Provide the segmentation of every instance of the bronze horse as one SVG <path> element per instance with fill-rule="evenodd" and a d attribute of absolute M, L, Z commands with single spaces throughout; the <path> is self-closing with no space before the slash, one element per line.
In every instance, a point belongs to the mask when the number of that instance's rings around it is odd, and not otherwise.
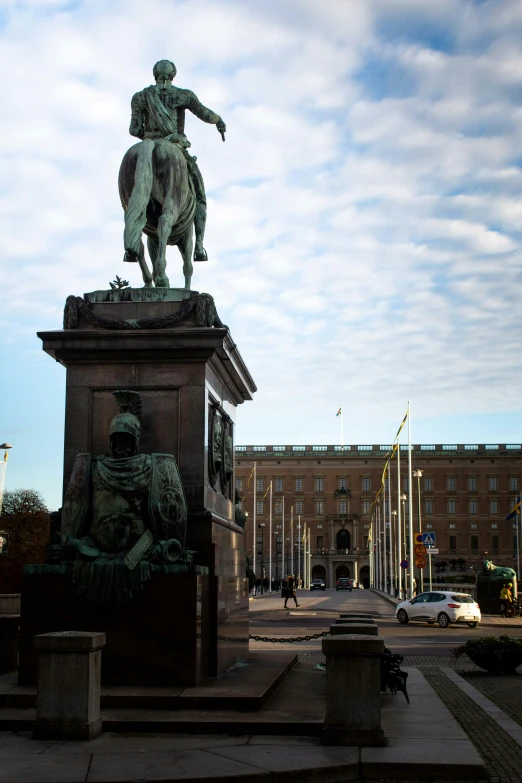
<path fill-rule="evenodd" d="M 183 259 L 183 271 L 186 290 L 190 289 L 193 266 L 192 261 L 194 245 L 193 228 L 196 200 L 185 154 L 177 144 L 161 139 L 157 140 L 145 139 L 131 147 L 124 156 L 120 169 L 118 182 L 121 202 L 125 213 L 125 228 L 124 233 L 125 261 L 139 261 L 145 287 L 170 287 L 166 271 L 166 245 L 177 245 Z M 145 259 L 142 232 L 147 235 L 147 245 L 152 264 L 152 274 Z"/>

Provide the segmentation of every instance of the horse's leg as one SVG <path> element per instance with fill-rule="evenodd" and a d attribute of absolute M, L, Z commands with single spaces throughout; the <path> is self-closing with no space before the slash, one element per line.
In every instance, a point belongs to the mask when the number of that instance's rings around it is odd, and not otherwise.
<path fill-rule="evenodd" d="M 158 240 L 148 235 L 147 240 L 147 246 L 149 254 L 152 264 L 152 274 L 153 280 L 156 276 L 156 264 L 159 248 Z"/>
<path fill-rule="evenodd" d="M 143 279 L 145 286 L 143 287 L 152 287 L 152 276 L 149 269 L 145 258 L 144 247 L 143 241 L 141 241 L 139 255 L 138 259 L 142 274 Z"/>
<path fill-rule="evenodd" d="M 185 289 L 190 290 L 193 271 L 193 265 L 192 260 L 194 245 L 193 229 L 192 223 L 178 243 L 178 247 L 183 259 L 183 272 L 185 280 Z"/>
<path fill-rule="evenodd" d="M 171 196 L 167 196 L 164 200 L 162 206 L 162 214 L 158 221 L 157 236 L 158 234 L 158 251 L 156 261 L 154 276 L 154 282 L 156 287 L 169 287 L 169 281 L 166 275 L 166 250 L 169 237 L 173 226 L 176 222 L 179 216 L 179 210 Z"/>
<path fill-rule="evenodd" d="M 141 235 L 146 223 L 146 210 L 150 199 L 153 181 L 152 158 L 154 147 L 154 142 L 145 138 L 137 148 L 137 154 L 133 188 L 125 214 L 124 242 L 125 254 L 124 260 L 133 261 L 139 261 Z"/>

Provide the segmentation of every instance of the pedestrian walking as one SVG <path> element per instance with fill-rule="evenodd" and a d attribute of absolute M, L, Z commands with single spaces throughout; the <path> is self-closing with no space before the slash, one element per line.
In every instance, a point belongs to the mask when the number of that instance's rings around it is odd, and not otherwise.
<path fill-rule="evenodd" d="M 284 608 L 287 609 L 287 603 L 289 598 L 294 600 L 296 607 L 300 606 L 297 601 L 295 590 L 295 576 L 290 576 L 287 581 L 288 581 L 286 589 Z"/>

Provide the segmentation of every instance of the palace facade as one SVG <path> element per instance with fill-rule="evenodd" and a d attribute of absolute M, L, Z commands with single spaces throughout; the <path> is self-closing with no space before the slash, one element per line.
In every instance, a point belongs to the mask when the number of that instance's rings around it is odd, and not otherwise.
<path fill-rule="evenodd" d="M 272 578 L 276 579 L 290 573 L 293 553 L 293 573 L 302 573 L 302 555 L 298 523 L 310 531 L 312 559 L 312 578 L 324 578 L 327 587 L 333 587 L 340 576 L 349 576 L 369 587 L 370 569 L 370 533 L 374 498 L 381 484 L 385 459 L 390 447 L 379 445 L 324 446 L 318 445 L 253 446 L 236 446 L 235 478 L 243 509 L 247 513 L 246 550 L 252 565 L 254 560 L 254 537 L 256 542 L 256 577 L 268 577 L 270 547 L 272 552 Z M 421 471 L 422 477 L 412 477 L 414 533 L 419 530 L 419 496 L 422 531 L 434 533 L 439 554 L 433 561 L 465 559 L 467 566 L 477 566 L 486 557 L 495 563 L 516 568 L 516 522 L 506 520 L 519 492 L 522 466 L 522 444 L 424 444 L 412 446 L 412 471 Z M 408 524 L 408 446 L 400 446 L 400 486 L 398 482 L 397 455 L 391 464 L 389 492 L 387 487 L 386 505 L 380 500 L 381 516 L 396 522 L 399 502 L 407 536 Z M 272 498 L 272 537 L 270 533 L 270 494 Z M 292 508 L 294 522 L 291 536 L 290 521 Z M 254 485 L 256 489 L 256 507 L 254 516 Z M 256 485 L 252 474 L 255 463 Z"/>

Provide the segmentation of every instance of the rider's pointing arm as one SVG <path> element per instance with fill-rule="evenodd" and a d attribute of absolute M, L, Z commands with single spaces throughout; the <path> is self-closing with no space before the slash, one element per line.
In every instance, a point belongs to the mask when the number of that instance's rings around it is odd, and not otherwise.
<path fill-rule="evenodd" d="M 191 111 L 194 115 L 203 121 L 217 126 L 218 131 L 223 134 L 226 130 L 226 126 L 221 117 L 210 109 L 204 106 L 193 92 L 189 90 L 184 90 L 186 97 L 185 107 Z"/>

